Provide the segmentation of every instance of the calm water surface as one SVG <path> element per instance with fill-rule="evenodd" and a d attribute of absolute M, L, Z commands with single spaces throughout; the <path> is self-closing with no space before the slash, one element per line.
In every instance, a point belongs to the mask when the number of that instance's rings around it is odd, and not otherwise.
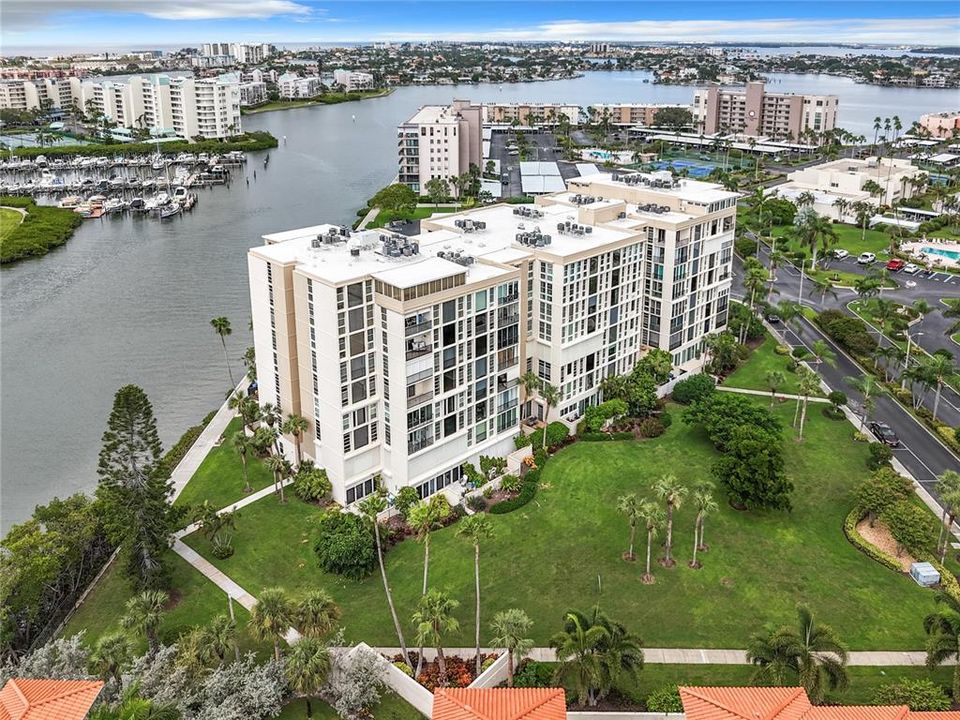
<path fill-rule="evenodd" d="M 222 401 L 229 384 L 218 339 L 209 326 L 211 316 L 227 315 L 235 328 L 227 343 L 236 372 L 243 349 L 250 343 L 245 253 L 264 233 L 324 222 L 351 222 L 359 205 L 395 176 L 395 127 L 421 104 L 450 102 L 454 97 L 484 100 L 573 102 L 582 105 L 618 101 L 690 102 L 693 88 L 647 84 L 649 73 L 595 73 L 574 80 L 503 86 L 435 86 L 398 89 L 388 97 L 362 102 L 275 112 L 243 118 L 245 129 L 266 129 L 287 141 L 270 153 L 269 168 L 263 169 L 262 153 L 251 157 L 246 170 L 250 186 L 237 174 L 231 186 L 201 191 L 199 206 L 189 215 L 161 222 L 143 218 L 109 218 L 87 221 L 66 246 L 41 259 L 21 263 L 0 272 L 0 530 L 29 516 L 35 504 L 93 487 L 100 439 L 116 388 L 129 382 L 143 386 L 152 399 L 165 447 Z M 948 109 L 960 104 L 956 91 L 875 88 L 828 76 L 777 75 L 775 89 L 840 94 L 842 125 L 870 136 L 873 116 L 900 114 L 906 126 L 922 112 Z"/>

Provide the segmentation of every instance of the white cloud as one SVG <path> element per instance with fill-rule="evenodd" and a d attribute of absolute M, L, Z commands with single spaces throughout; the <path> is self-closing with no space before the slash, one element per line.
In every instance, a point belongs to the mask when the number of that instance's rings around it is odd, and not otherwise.
<path fill-rule="evenodd" d="M 686 42 L 766 42 L 819 43 L 826 42 L 898 44 L 953 44 L 960 35 L 960 19 L 956 15 L 942 18 L 852 19 L 823 19 L 683 20 L 644 20 L 617 22 L 593 22 L 574 20 L 553 20 L 535 26 L 512 28 L 508 27 L 483 31 L 455 31 L 443 33 L 446 40 L 559 41 L 595 40 Z M 436 31 L 421 32 L 380 33 L 380 37 L 400 40 L 435 40 Z"/>
<path fill-rule="evenodd" d="M 315 11 L 309 7 L 294 0 L 3 0 L 3 20 L 4 30 L 24 30 L 35 29 L 67 13 L 91 13 L 138 14 L 158 19 L 172 20 L 261 19 L 278 16 L 304 17 Z"/>

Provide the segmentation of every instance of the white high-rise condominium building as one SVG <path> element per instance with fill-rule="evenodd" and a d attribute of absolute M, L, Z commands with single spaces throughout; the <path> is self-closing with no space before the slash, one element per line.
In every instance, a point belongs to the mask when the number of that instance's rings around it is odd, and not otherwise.
<path fill-rule="evenodd" d="M 681 371 L 698 369 L 703 336 L 726 327 L 736 196 L 717 185 L 654 174 L 627 181 L 601 176 L 581 177 L 568 191 L 538 198 L 536 205 L 497 205 L 423 220 L 421 234 L 410 237 L 322 225 L 271 234 L 247 254 L 260 400 L 305 417 L 310 427 L 301 439 L 301 452 L 328 471 L 336 501 L 350 505 L 373 491 L 378 480 L 389 493 L 411 485 L 423 498 L 461 481 L 464 463 L 509 452 L 523 418 L 547 416 L 536 397 L 521 407 L 520 375 L 528 369 L 562 389 L 564 398 L 548 419 L 572 422 L 590 405 L 599 402 L 599 384 L 605 376 L 628 372 L 649 347 L 669 350 Z M 284 451 L 293 454 L 293 438 L 284 437 Z"/>
<path fill-rule="evenodd" d="M 201 44 L 201 55 L 205 57 L 222 57 L 227 56 L 232 57 L 235 62 L 246 64 L 256 64 L 261 63 L 275 52 L 274 46 L 264 43 L 238 43 L 216 42 Z"/>
<path fill-rule="evenodd" d="M 509 124 L 516 122 L 522 125 L 558 125 L 563 117 L 571 125 L 579 124 L 580 109 L 578 105 L 555 103 L 484 103 L 483 108 L 483 118 L 485 122 L 497 124 Z"/>
<path fill-rule="evenodd" d="M 302 77 L 293 73 L 286 73 L 278 77 L 277 81 L 279 96 L 283 99 L 296 99 L 300 98 L 305 99 L 317 97 L 322 93 L 323 86 L 319 76 L 310 76 Z"/>
<path fill-rule="evenodd" d="M 451 106 L 423 106 L 408 120 L 398 127 L 399 182 L 422 194 L 426 193 L 426 183 L 433 178 L 449 179 L 467 172 L 471 163 L 482 168 L 482 107 L 463 100 L 455 100 Z"/>

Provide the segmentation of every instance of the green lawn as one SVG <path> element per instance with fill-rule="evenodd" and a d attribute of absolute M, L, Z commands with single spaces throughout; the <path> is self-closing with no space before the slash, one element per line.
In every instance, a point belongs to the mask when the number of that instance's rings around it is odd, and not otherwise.
<path fill-rule="evenodd" d="M 380 228 L 395 220 L 422 220 L 428 218 L 435 213 L 450 213 L 455 211 L 459 208 L 449 207 L 417 207 L 409 211 L 381 210 L 377 215 L 367 226 L 367 228 Z"/>
<path fill-rule="evenodd" d="M 867 229 L 864 235 L 861 228 L 850 225 L 836 223 L 831 225 L 838 237 L 837 243 L 831 244 L 831 248 L 844 249 L 854 256 L 858 255 L 863 252 L 873 252 L 880 258 L 887 259 L 890 242 L 890 236 L 882 231 Z M 780 240 L 781 237 L 788 238 L 788 231 L 792 230 L 792 226 L 772 226 L 771 235 L 777 238 L 777 247 L 785 252 L 794 251 L 801 249 L 798 243 L 793 240 L 789 240 L 785 243 Z M 820 252 L 818 248 L 818 257 Z"/>
<path fill-rule="evenodd" d="M 223 508 L 247 496 L 243 491 L 242 462 L 239 453 L 234 449 L 233 438 L 235 434 L 243 430 L 241 418 L 235 417 L 227 427 L 222 444 L 212 449 L 174 503 L 179 506 L 200 504 L 206 499 L 217 508 Z M 273 482 L 272 474 L 261 460 L 248 456 L 247 465 L 250 484 L 257 491 Z"/>
<path fill-rule="evenodd" d="M 826 277 L 833 281 L 837 286 L 848 287 L 854 287 L 856 283 L 862 276 L 855 273 L 842 271 L 836 268 L 839 266 L 831 267 L 825 270 L 821 268 L 818 262 L 818 269 L 812 272 L 808 269 L 806 272 L 807 278 L 821 278 Z M 899 285 L 891 278 L 887 278 L 884 283 L 885 288 L 895 288 Z M 814 293 L 815 298 L 818 293 Z"/>
<path fill-rule="evenodd" d="M 618 496 L 630 491 L 650 496 L 650 484 L 664 473 L 674 472 L 691 485 L 707 478 L 716 453 L 701 431 L 677 419 L 662 438 L 642 442 L 578 443 L 562 451 L 545 469 L 540 492 L 531 504 L 511 514 L 490 517 L 497 536 L 482 548 L 482 598 L 485 618 L 508 607 L 523 607 L 535 621 L 531 636 L 540 644 L 547 643 L 568 608 L 586 609 L 596 603 L 643 637 L 647 645 L 667 647 L 744 647 L 750 634 L 767 623 L 791 621 L 796 602 L 807 602 L 823 622 L 831 623 L 853 649 L 918 649 L 925 646 L 921 620 L 932 606 L 933 594 L 862 556 L 842 536 L 842 522 L 851 505 L 850 489 L 866 474 L 867 445 L 853 442 L 850 427 L 810 412 L 804 444 L 797 444 L 789 427 L 794 407 L 787 403 L 774 409 L 785 423 L 786 465 L 796 486 L 792 513 L 739 513 L 726 505 L 706 522 L 706 538 L 712 546 L 699 572 L 686 567 L 693 510 L 686 505 L 677 513 L 675 539 L 678 566 L 672 570 L 657 569 L 657 585 L 640 584 L 641 567 L 620 560 L 627 538 L 627 525 L 615 509 Z M 347 638 L 377 645 L 396 644 L 378 576 L 356 582 L 322 573 L 311 549 L 311 521 L 320 510 L 292 499 L 283 506 L 272 496 L 245 509 L 232 559 L 210 560 L 255 595 L 268 586 L 281 585 L 294 592 L 320 586 L 330 591 L 342 607 Z M 471 550 L 452 526 L 433 534 L 430 584 L 448 591 L 462 603 L 457 613 L 463 630 L 446 641 L 452 646 L 470 644 L 473 589 Z M 407 539 L 388 552 L 387 565 L 400 617 L 409 618 L 419 595 L 423 547 Z M 209 542 L 194 534 L 186 541 L 209 557 Z M 491 639 L 485 623 L 482 640 Z"/>
<path fill-rule="evenodd" d="M 791 359 L 789 355 L 778 355 L 774 350 L 780 342 L 768 333 L 764 340 L 751 354 L 748 360 L 723 381 L 726 386 L 770 392 L 765 378 L 768 372 L 776 370 L 782 371 L 786 379 L 786 383 L 778 389 L 777 393 L 794 394 L 798 393 L 798 382 L 796 373 L 787 369 Z"/>
<path fill-rule="evenodd" d="M 755 667 L 747 665 L 692 665 L 646 664 L 636 682 L 622 683 L 617 687 L 617 692 L 625 699 L 634 703 L 643 703 L 651 693 L 661 688 L 671 686 L 750 686 Z M 827 692 L 827 702 L 849 705 L 872 704 L 877 687 L 904 679 L 930 679 L 950 690 L 952 668 L 942 667 L 931 670 L 921 666 L 899 666 L 877 667 L 853 666 L 848 668 L 850 686 L 844 691 Z"/>
<path fill-rule="evenodd" d="M 203 624 L 217 614 L 228 614 L 227 598 L 224 593 L 181 558 L 171 551 L 167 556 L 172 570 L 172 586 L 176 589 L 173 595 L 174 604 L 165 616 L 160 628 L 160 637 L 166 643 L 173 643 L 181 633 L 193 626 Z M 133 592 L 118 563 L 114 563 L 105 573 L 77 612 L 70 620 L 62 633 L 65 638 L 86 629 L 86 639 L 92 643 L 100 636 L 119 629 L 119 622 L 125 611 L 125 603 L 132 596 Z M 249 614 L 241 605 L 234 603 L 235 617 L 244 627 Z M 256 649 L 254 641 L 242 630 L 239 643 L 243 649 Z M 144 640 L 138 642 L 138 648 L 141 652 L 147 647 Z"/>
<path fill-rule="evenodd" d="M 16 210 L 8 208 L 0 208 L 0 241 L 9 236 L 19 225 L 23 218 L 21 213 Z"/>
<path fill-rule="evenodd" d="M 378 720 L 423 720 L 423 716 L 412 706 L 397 695 L 391 692 L 382 693 L 380 704 L 371 709 L 372 717 Z M 300 699 L 292 702 L 285 706 L 277 720 L 299 720 L 307 717 L 305 700 Z M 337 713 L 330 705 L 321 700 L 313 700 L 312 705 L 314 720 L 339 720 Z"/>
<path fill-rule="evenodd" d="M 892 335 L 896 330 L 894 322 L 890 320 L 883 322 L 876 316 L 878 298 L 871 298 L 866 300 L 856 300 L 849 303 L 848 306 L 850 310 L 863 319 L 882 331 L 886 336 L 892 338 Z M 905 318 L 910 319 L 916 318 L 917 312 L 910 310 Z M 897 303 L 897 309 L 905 307 L 901 304 Z M 898 345 L 905 346 L 905 342 L 900 341 Z"/>

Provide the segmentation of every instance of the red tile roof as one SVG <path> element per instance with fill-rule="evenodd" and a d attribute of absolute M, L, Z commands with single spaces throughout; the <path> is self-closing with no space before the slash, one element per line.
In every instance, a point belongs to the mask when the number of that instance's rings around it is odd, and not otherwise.
<path fill-rule="evenodd" d="M 812 706 L 803 688 L 793 687 L 680 687 L 679 690 L 687 720 L 960 720 L 960 712 L 912 712 L 905 706 Z"/>
<path fill-rule="evenodd" d="M 83 720 L 105 684 L 100 681 L 91 681 L 24 679 L 14 678 L 9 680 L 0 692 L 0 720 Z"/>
<path fill-rule="evenodd" d="M 566 720 L 566 703 L 563 689 L 520 688 L 473 689 L 467 688 L 440 688 L 434 695 L 432 720 Z"/>

